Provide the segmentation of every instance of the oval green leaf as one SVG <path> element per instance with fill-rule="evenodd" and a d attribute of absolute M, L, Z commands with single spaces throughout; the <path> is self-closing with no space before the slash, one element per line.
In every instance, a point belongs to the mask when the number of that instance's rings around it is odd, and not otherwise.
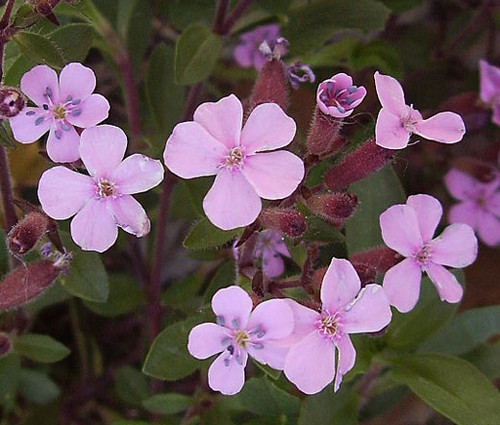
<path fill-rule="evenodd" d="M 48 335 L 32 334 L 27 334 L 17 337 L 13 342 L 13 347 L 15 351 L 23 356 L 42 363 L 51 363 L 59 361 L 63 359 L 69 355 L 71 351 L 64 345 Z"/>

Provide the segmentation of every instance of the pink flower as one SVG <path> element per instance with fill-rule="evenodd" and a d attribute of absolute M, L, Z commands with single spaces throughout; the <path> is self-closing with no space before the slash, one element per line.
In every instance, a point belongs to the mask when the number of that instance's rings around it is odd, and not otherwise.
<path fill-rule="evenodd" d="M 272 278 L 282 275 L 285 267 L 284 264 L 283 257 L 291 257 L 283 239 L 283 235 L 277 231 L 268 229 L 263 231 L 258 234 L 254 254 L 255 258 L 262 260 L 262 270 L 265 276 Z"/>
<path fill-rule="evenodd" d="M 349 336 L 352 333 L 376 332 L 388 325 L 392 316 L 389 302 L 381 286 L 374 284 L 368 285 L 362 289 L 359 277 L 349 260 L 333 258 L 322 282 L 321 292 L 322 310 L 318 312 L 305 307 L 291 300 L 288 301 L 294 313 L 295 319 L 295 328 L 292 337 L 296 337 L 296 342 L 291 346 L 285 360 L 284 372 L 287 378 L 297 386 L 303 393 L 312 394 L 319 392 L 335 379 L 334 390 L 337 391 L 344 375 L 355 365 L 356 352 Z M 339 350 L 337 368 L 335 373 L 335 349 Z"/>
<path fill-rule="evenodd" d="M 197 108 L 194 114 L 194 121 L 177 124 L 167 142 L 164 153 L 164 160 L 168 169 L 182 178 L 190 178 L 217 175 L 213 185 L 203 200 L 203 208 L 210 221 L 219 228 L 226 230 L 248 225 L 256 219 L 262 208 L 261 198 L 275 200 L 287 197 L 296 189 L 304 175 L 304 165 L 300 158 L 287 151 L 262 152 L 276 149 L 287 145 L 293 140 L 296 129 L 295 122 L 283 112 L 279 106 L 273 103 L 265 103 L 257 106 L 251 113 L 242 130 L 243 110 L 241 103 L 233 94 L 214 103 L 204 103 Z"/>
<path fill-rule="evenodd" d="M 260 303 L 252 312 L 252 301 L 250 297 L 244 290 L 237 286 L 220 289 L 212 298 L 212 308 L 217 317 L 217 323 L 203 323 L 193 328 L 189 334 L 188 349 L 191 355 L 199 359 L 205 359 L 214 355 L 221 353 L 210 366 L 208 373 L 208 383 L 211 388 L 227 395 L 231 395 L 240 391 L 243 386 L 245 378 L 244 370 L 249 355 L 259 362 L 283 370 L 284 360 L 288 347 L 279 344 L 280 340 L 290 335 L 293 329 L 293 313 L 285 300 L 275 299 Z"/>
<path fill-rule="evenodd" d="M 468 174 L 455 169 L 451 169 L 446 175 L 444 180 L 448 190 L 453 197 L 461 202 L 451 207 L 449 213 L 449 221 L 452 223 L 464 223 L 469 225 L 476 231 L 483 242 L 490 246 L 497 246 L 500 242 L 500 176 L 488 183 L 484 183 L 477 180 Z"/>
<path fill-rule="evenodd" d="M 413 309 L 419 298 L 421 276 L 422 272 L 426 272 L 438 291 L 441 300 L 453 303 L 459 302 L 462 297 L 463 289 L 453 274 L 442 266 L 459 267 L 466 267 L 476 260 L 477 252 L 477 240 L 471 227 L 465 224 L 453 224 L 449 226 L 437 237 L 432 239 L 442 215 L 442 207 L 438 200 L 428 195 L 420 194 L 408 197 L 407 204 L 394 205 L 381 214 L 380 219 L 383 240 L 388 247 L 400 253 L 405 259 L 388 270 L 384 277 L 383 286 L 391 303 L 401 312 L 407 312 Z"/>
<path fill-rule="evenodd" d="M 366 95 L 366 89 L 362 86 L 357 86 L 353 85 L 352 77 L 344 73 L 339 73 L 324 81 L 318 85 L 316 97 L 317 104 L 319 108 L 324 114 L 339 118 L 343 118 L 351 115 L 353 111 L 363 100 Z"/>
<path fill-rule="evenodd" d="M 412 134 L 416 134 L 427 139 L 449 144 L 459 142 L 465 133 L 465 125 L 460 115 L 452 112 L 441 112 L 424 120 L 419 111 L 410 106 L 406 105 L 403 91 L 401 86 L 397 80 L 389 76 L 380 74 L 376 72 L 374 76 L 377 93 L 382 106 L 377 119 L 375 131 L 377 144 L 388 149 L 400 149 L 406 147 Z"/>
<path fill-rule="evenodd" d="M 492 121 L 496 124 L 500 126 L 500 68 L 490 65 L 486 60 L 480 60 L 480 96 L 481 100 L 492 107 L 493 111 Z"/>
<path fill-rule="evenodd" d="M 90 176 L 74 172 L 63 166 L 56 166 L 44 172 L 39 182 L 38 196 L 44 211 L 52 218 L 62 220 L 75 216 L 71 222 L 71 237 L 84 250 L 105 251 L 113 245 L 117 238 L 118 233 L 117 226 L 138 237 L 146 236 L 150 229 L 150 222 L 142 206 L 130 195 L 147 191 L 162 182 L 164 172 L 160 161 L 138 154 L 132 155 L 123 160 L 127 145 L 126 134 L 116 126 L 102 125 L 87 129 L 82 132 L 79 152 L 82 160 Z"/>
<path fill-rule="evenodd" d="M 74 127 L 86 128 L 94 126 L 108 117 L 109 103 L 102 95 L 92 94 L 96 85 L 96 79 L 93 71 L 79 63 L 70 63 L 63 68 L 58 79 L 56 72 L 45 65 L 38 65 L 23 75 L 20 86 L 22 91 L 38 106 L 24 108 L 22 112 L 9 120 L 15 139 L 21 143 L 31 143 L 37 140 L 50 129 L 47 144 L 47 153 L 54 162 L 71 162 L 80 159 L 78 148 L 80 137 Z"/>

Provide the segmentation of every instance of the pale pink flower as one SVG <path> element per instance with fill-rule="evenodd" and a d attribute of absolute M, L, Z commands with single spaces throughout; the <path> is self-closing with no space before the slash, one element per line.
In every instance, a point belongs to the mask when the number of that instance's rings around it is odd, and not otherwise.
<path fill-rule="evenodd" d="M 376 72 L 374 76 L 377 93 L 382 107 L 378 115 L 375 129 L 376 143 L 381 146 L 390 149 L 400 149 L 407 146 L 411 135 L 415 134 L 430 140 L 449 144 L 459 142 L 465 134 L 465 125 L 460 115 L 452 112 L 441 112 L 423 120 L 419 110 L 413 109 L 413 105 L 406 105 L 403 89 L 397 80 L 392 77 Z"/>
<path fill-rule="evenodd" d="M 486 60 L 480 60 L 480 96 L 481 100 L 490 106 L 493 110 L 492 120 L 495 124 L 500 125 L 500 68 L 489 64 Z"/>
<path fill-rule="evenodd" d="M 465 223 L 472 227 L 477 233 L 482 241 L 489 246 L 497 246 L 500 242 L 500 176 L 487 183 L 481 182 L 477 180 L 470 175 L 456 169 L 451 169 L 446 175 L 444 179 L 447 189 L 453 197 L 461 202 L 452 206 L 449 212 L 449 221 L 452 223 Z"/>
<path fill-rule="evenodd" d="M 389 324 L 392 316 L 389 302 L 381 286 L 374 284 L 367 285 L 362 290 L 359 277 L 349 260 L 333 258 L 323 280 L 321 288 L 321 312 L 314 311 L 292 300 L 287 300 L 295 315 L 295 326 L 291 339 L 295 340 L 285 359 L 284 372 L 287 378 L 303 392 L 309 394 L 318 393 L 335 379 L 334 390 L 337 391 L 344 376 L 355 364 L 356 352 L 348 334 L 379 331 Z M 338 348 L 337 368 L 335 373 L 335 352 Z"/>
<path fill-rule="evenodd" d="M 433 239 L 433 236 L 442 216 L 442 207 L 438 200 L 428 195 L 420 194 L 408 197 L 406 204 L 394 205 L 381 214 L 380 219 L 383 240 L 388 247 L 396 251 L 406 258 L 402 261 L 388 270 L 384 277 L 383 286 L 391 303 L 401 312 L 407 312 L 413 309 L 419 299 L 421 277 L 422 272 L 426 272 L 438 291 L 441 300 L 453 303 L 459 302 L 463 294 L 463 288 L 452 273 L 443 266 L 459 268 L 465 267 L 474 262 L 477 256 L 477 240 L 471 227 L 465 224 L 453 224 L 445 228 L 441 234 Z"/>
<path fill-rule="evenodd" d="M 244 290 L 237 286 L 220 289 L 212 299 L 212 308 L 217 317 L 217 323 L 203 323 L 193 328 L 189 334 L 188 349 L 191 355 L 199 359 L 205 359 L 219 353 L 219 355 L 210 366 L 208 373 L 208 384 L 213 389 L 227 395 L 231 395 L 240 391 L 243 386 L 245 378 L 244 371 L 249 355 L 262 364 L 266 364 L 276 369 L 282 370 L 284 365 L 284 358 L 289 348 L 279 344 L 280 340 L 290 335 L 294 325 L 292 311 L 285 300 L 275 299 L 262 302 L 252 311 L 252 301 L 250 297 Z"/>
<path fill-rule="evenodd" d="M 284 241 L 283 236 L 279 231 L 269 229 L 259 232 L 255 246 L 254 257 L 262 262 L 262 271 L 265 276 L 272 278 L 280 276 L 284 271 L 285 267 L 283 257 L 291 257 Z"/>
<path fill-rule="evenodd" d="M 204 103 L 196 109 L 193 121 L 177 124 L 167 142 L 164 153 L 164 160 L 168 169 L 182 178 L 189 178 L 216 175 L 213 185 L 203 200 L 203 208 L 210 221 L 219 228 L 226 230 L 249 225 L 256 219 L 262 208 L 261 198 L 273 200 L 285 198 L 295 190 L 304 176 L 304 166 L 302 160 L 290 152 L 284 150 L 268 152 L 288 145 L 294 138 L 296 127 L 294 120 L 285 114 L 277 104 L 271 103 L 260 104 L 252 112 L 242 129 L 243 111 L 241 103 L 236 96 L 230 95 L 214 103 Z"/>
<path fill-rule="evenodd" d="M 92 127 L 107 118 L 110 107 L 108 102 L 102 95 L 92 94 L 96 85 L 96 79 L 93 71 L 79 63 L 70 63 L 62 69 L 59 78 L 54 70 L 45 65 L 37 65 L 22 76 L 20 85 L 21 89 L 37 106 L 24 108 L 22 112 L 9 120 L 15 139 L 21 143 L 33 143 L 49 130 L 49 136 L 47 142 L 47 154 L 55 162 L 71 162 L 80 159 L 78 148 L 80 137 L 74 127 L 85 128 Z"/>
<path fill-rule="evenodd" d="M 56 166 L 44 172 L 39 182 L 38 195 L 43 210 L 51 217 L 58 220 L 68 219 L 74 215 L 70 228 L 72 238 L 82 249 L 102 252 L 113 246 L 118 234 L 117 226 L 138 237 L 146 236 L 150 229 L 150 222 L 142 206 L 130 195 L 147 191 L 162 182 L 164 171 L 161 162 L 139 154 L 134 154 L 123 160 L 127 145 L 126 135 L 120 128 L 108 125 L 102 125 L 87 129 L 82 132 L 79 152 L 82 160 L 90 176 L 75 172 L 63 166 Z"/>
<path fill-rule="evenodd" d="M 338 118 L 343 118 L 351 115 L 354 110 L 363 100 L 366 95 L 366 89 L 362 86 L 353 85 L 352 77 L 344 73 L 339 73 L 324 81 L 318 85 L 316 97 L 317 105 L 322 112 L 327 115 Z"/>

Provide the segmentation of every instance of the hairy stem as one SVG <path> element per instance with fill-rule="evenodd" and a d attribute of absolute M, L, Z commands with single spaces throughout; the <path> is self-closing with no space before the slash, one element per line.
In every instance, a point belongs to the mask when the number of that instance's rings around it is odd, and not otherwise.
<path fill-rule="evenodd" d="M 249 7 L 253 0 L 241 0 L 234 8 L 229 16 L 226 20 L 220 33 L 221 35 L 225 35 L 229 32 L 237 21 L 241 16 L 245 10 Z"/>

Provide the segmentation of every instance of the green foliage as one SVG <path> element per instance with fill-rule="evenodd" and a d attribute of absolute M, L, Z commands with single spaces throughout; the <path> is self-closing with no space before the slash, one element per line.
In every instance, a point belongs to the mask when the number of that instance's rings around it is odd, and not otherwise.
<path fill-rule="evenodd" d="M 10 354 L 4 357 L 0 357 L 0 403 L 3 403 L 11 394 L 17 388 L 19 381 L 20 377 L 21 365 L 21 360 L 20 356 L 14 353 L 10 353 Z"/>
<path fill-rule="evenodd" d="M 202 204 L 202 200 L 212 184 L 212 178 L 194 178 L 196 179 L 182 180 L 177 183 L 172 194 L 172 205 L 170 211 L 172 218 L 180 218 L 190 220 L 201 219 L 204 215 Z"/>
<path fill-rule="evenodd" d="M 379 0 L 383 3 L 395 13 L 398 13 L 406 11 L 416 7 L 422 4 L 424 0 Z"/>
<path fill-rule="evenodd" d="M 183 411 L 189 408 L 193 401 L 192 397 L 183 394 L 173 393 L 167 393 L 163 394 L 157 394 L 147 399 L 142 402 L 143 407 L 149 411 L 154 413 L 166 415 L 170 415 L 178 413 Z"/>
<path fill-rule="evenodd" d="M 209 304 L 213 296 L 219 289 L 230 286 L 235 284 L 237 280 L 236 267 L 236 263 L 232 260 L 223 263 L 217 270 L 217 271 L 211 280 L 203 296 L 203 302 Z"/>
<path fill-rule="evenodd" d="M 35 404 L 44 405 L 48 404 L 55 400 L 60 394 L 60 390 L 57 385 L 46 373 L 28 369 L 24 369 L 20 371 L 19 389 L 27 400 Z"/>
<path fill-rule="evenodd" d="M 212 248 L 218 248 L 238 236 L 241 229 L 235 229 L 227 231 L 222 230 L 215 226 L 206 218 L 202 218 L 201 220 L 197 221 L 187 236 L 184 242 L 185 247 L 192 250 L 196 250 Z"/>
<path fill-rule="evenodd" d="M 84 23 L 72 23 L 60 27 L 49 34 L 50 39 L 60 50 L 64 58 L 65 62 L 82 61 L 86 58 L 93 42 L 95 32 L 91 25 Z"/>
<path fill-rule="evenodd" d="M 141 405 L 141 402 L 150 396 L 150 391 L 148 382 L 145 376 L 140 371 L 128 366 L 120 368 L 116 373 L 115 378 L 115 389 L 120 399 L 129 404 L 134 405 Z"/>
<path fill-rule="evenodd" d="M 475 366 L 490 379 L 493 380 L 500 378 L 500 343 L 496 342 L 495 344 L 481 344 L 473 350 L 461 356 L 463 358 L 471 363 Z"/>
<path fill-rule="evenodd" d="M 213 17 L 215 14 L 216 3 L 212 0 L 192 0 L 188 2 L 184 0 L 172 0 L 168 2 L 168 11 L 169 17 L 175 27 L 182 29 L 186 28 L 192 23 L 201 21 L 208 24 L 213 22 Z"/>
<path fill-rule="evenodd" d="M 26 357 L 39 362 L 48 363 L 58 362 L 66 357 L 70 354 L 70 350 L 64 345 L 48 335 L 32 334 L 25 334 L 18 337 L 13 340 L 13 347 L 16 352 Z"/>
<path fill-rule="evenodd" d="M 15 147 L 15 142 L 10 132 L 5 126 L 4 123 L 0 124 L 0 145 L 10 148 Z"/>
<path fill-rule="evenodd" d="M 61 69 L 65 62 L 61 51 L 56 44 L 46 37 L 38 34 L 26 31 L 20 31 L 13 36 L 12 39 L 26 56 L 38 63 L 44 63 L 54 68 Z"/>

